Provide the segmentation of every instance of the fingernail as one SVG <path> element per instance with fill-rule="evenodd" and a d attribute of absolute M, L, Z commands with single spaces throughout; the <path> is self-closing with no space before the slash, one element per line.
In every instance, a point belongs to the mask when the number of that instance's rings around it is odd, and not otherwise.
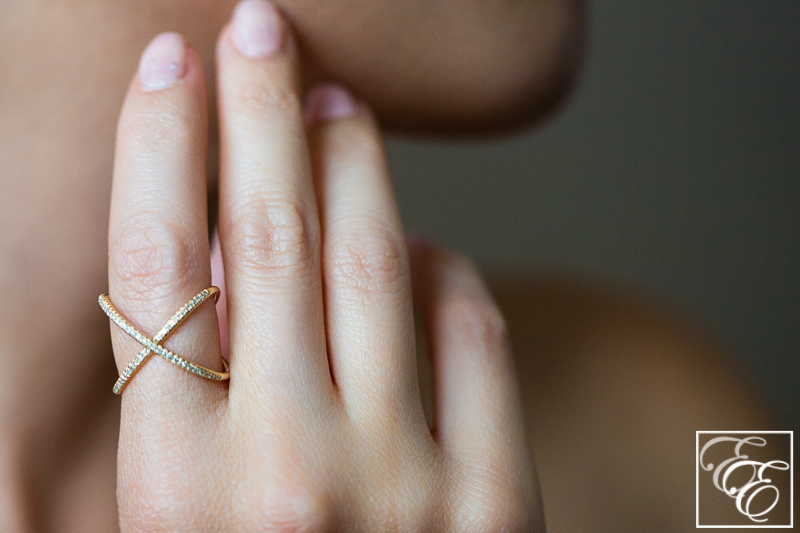
<path fill-rule="evenodd" d="M 142 55 L 139 66 L 139 77 L 142 91 L 149 92 L 163 89 L 172 86 L 185 74 L 186 68 L 185 60 L 186 42 L 181 35 L 174 33 L 164 33 L 154 38 L 149 44 Z"/>
<path fill-rule="evenodd" d="M 305 113 L 305 119 L 308 124 L 322 121 L 348 117 L 354 115 L 356 111 L 356 104 L 354 99 L 348 90 L 340 85 L 332 83 L 326 83 L 317 86 L 310 90 L 306 98 Z"/>
<path fill-rule="evenodd" d="M 275 53 L 281 48 L 283 37 L 283 24 L 281 16 L 277 8 L 271 3 L 265 0 L 243 0 L 235 8 L 232 20 L 232 40 L 237 49 L 245 56 L 253 58 L 265 58 Z"/>

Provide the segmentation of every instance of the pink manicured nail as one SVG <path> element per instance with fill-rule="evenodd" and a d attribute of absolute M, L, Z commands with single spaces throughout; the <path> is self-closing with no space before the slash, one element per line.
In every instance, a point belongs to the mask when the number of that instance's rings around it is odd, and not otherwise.
<path fill-rule="evenodd" d="M 281 48 L 283 37 L 283 24 L 280 13 L 273 4 L 265 0 L 242 0 L 234 10 L 232 21 L 232 40 L 237 49 L 245 56 L 253 58 L 265 58 L 275 53 Z"/>
<path fill-rule="evenodd" d="M 305 118 L 307 123 L 320 122 L 322 121 L 348 117 L 354 115 L 356 111 L 356 104 L 354 99 L 348 90 L 341 86 L 333 83 L 326 83 L 317 86 L 310 90 L 307 96 L 305 110 Z"/>
<path fill-rule="evenodd" d="M 174 33 L 164 33 L 154 38 L 149 44 L 142 55 L 139 65 L 139 75 L 142 91 L 146 92 L 159 90 L 172 86 L 185 74 L 186 68 L 185 58 L 186 46 L 186 41 L 181 35 Z"/>

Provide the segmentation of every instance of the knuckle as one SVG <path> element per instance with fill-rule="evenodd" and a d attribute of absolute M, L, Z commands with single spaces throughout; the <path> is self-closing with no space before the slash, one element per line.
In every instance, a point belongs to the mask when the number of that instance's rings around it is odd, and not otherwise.
<path fill-rule="evenodd" d="M 175 517 L 167 517 L 161 512 L 143 506 L 138 512 L 132 513 L 128 516 L 122 515 L 121 520 L 125 527 L 125 531 L 133 533 L 175 532 L 181 532 L 176 527 L 180 527 L 181 521 Z"/>
<path fill-rule="evenodd" d="M 302 105 L 299 95 L 292 89 L 270 81 L 258 80 L 260 81 L 248 81 L 230 86 L 230 99 L 235 109 L 249 116 L 261 114 L 271 111 L 293 111 L 299 113 Z"/>
<path fill-rule="evenodd" d="M 419 478 L 410 478 L 400 471 L 394 470 L 389 470 L 378 475 L 373 484 L 359 496 L 363 499 L 356 503 L 355 507 L 361 510 L 361 515 L 367 517 L 368 531 L 431 531 L 430 526 L 433 522 L 432 518 L 438 514 L 437 501 L 431 496 L 430 491 L 420 485 Z M 406 483 L 410 483 L 416 486 L 417 490 L 409 493 L 400 488 Z"/>
<path fill-rule="evenodd" d="M 175 506 L 175 494 L 185 493 L 189 489 L 185 480 L 175 481 L 181 474 L 176 467 L 166 466 L 162 463 L 158 472 L 149 468 L 145 475 L 136 478 L 128 477 L 121 483 L 121 490 L 124 496 L 120 501 L 120 523 L 124 525 L 124 531 L 141 532 L 179 532 L 202 531 L 198 524 L 213 522 L 211 507 L 205 501 L 191 501 L 183 508 Z M 187 521 L 187 516 L 192 516 L 191 520 Z"/>
<path fill-rule="evenodd" d="M 479 483 L 473 483 L 457 505 L 455 520 L 455 531 L 466 533 L 489 532 L 505 533 L 528 532 L 535 531 L 535 521 L 532 503 L 526 502 L 522 494 L 518 491 L 512 490 L 506 485 L 490 480 L 486 485 L 483 481 Z"/>
<path fill-rule="evenodd" d="M 279 487 L 266 487 L 257 500 L 252 493 L 241 500 L 243 508 L 231 514 L 239 519 L 235 531 L 252 532 L 272 531 L 279 532 L 318 531 L 328 531 L 335 530 L 335 516 L 330 495 L 320 491 L 316 493 L 303 489 L 292 489 L 285 486 Z"/>
<path fill-rule="evenodd" d="M 195 123 L 186 112 L 173 105 L 161 105 L 157 111 L 143 111 L 132 113 L 124 123 L 124 129 L 134 142 L 136 146 L 184 146 L 194 138 L 198 137 Z"/>
<path fill-rule="evenodd" d="M 261 278 L 286 279 L 311 274 L 312 246 L 307 223 L 302 211 L 296 204 L 289 202 L 270 204 L 258 201 L 246 205 L 240 210 L 232 224 L 235 250 L 246 273 L 251 276 Z"/>
<path fill-rule="evenodd" d="M 405 288 L 404 282 L 408 269 L 407 262 L 395 237 L 387 232 L 373 231 L 372 232 L 350 233 L 331 243 L 331 254 L 328 262 L 332 279 L 338 289 L 354 294 L 361 298 L 384 294 L 398 293 Z"/>
<path fill-rule="evenodd" d="M 380 136 L 371 126 L 361 121 L 355 121 L 340 126 L 328 140 L 331 144 L 331 152 L 342 155 L 336 162 L 339 166 L 339 170 L 343 172 L 359 172 L 366 176 L 380 176 L 387 173 L 385 156 Z"/>
<path fill-rule="evenodd" d="M 448 323 L 464 338 L 469 340 L 478 345 L 489 348 L 506 345 L 508 336 L 508 329 L 506 321 L 498 307 L 491 301 L 480 298 L 460 295 L 452 298 L 445 302 L 443 306 L 443 314 L 447 319 Z"/>
<path fill-rule="evenodd" d="M 115 241 L 112 255 L 112 267 L 124 299 L 131 301 L 152 301 L 160 293 L 169 294 L 189 277 L 196 266 L 192 260 L 195 254 L 189 239 L 183 238 L 179 229 L 163 221 L 159 221 L 152 217 L 143 217 L 127 224 Z"/>

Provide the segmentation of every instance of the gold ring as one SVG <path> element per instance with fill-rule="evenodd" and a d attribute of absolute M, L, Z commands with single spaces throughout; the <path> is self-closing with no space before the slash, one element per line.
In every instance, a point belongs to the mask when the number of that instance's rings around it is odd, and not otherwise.
<path fill-rule="evenodd" d="M 230 378 L 229 367 L 226 361 L 222 357 L 223 372 L 218 372 L 190 362 L 160 345 L 177 326 L 181 324 L 194 310 L 211 296 L 216 303 L 220 290 L 216 287 L 211 287 L 203 290 L 178 310 L 152 339 L 147 336 L 137 329 L 120 314 L 111 302 L 108 294 L 99 295 L 98 301 L 102 309 L 115 324 L 144 347 L 120 376 L 113 389 L 115 394 L 121 394 L 133 376 L 150 356 L 155 352 L 168 361 L 181 368 L 204 378 L 216 381 L 224 381 Z"/>

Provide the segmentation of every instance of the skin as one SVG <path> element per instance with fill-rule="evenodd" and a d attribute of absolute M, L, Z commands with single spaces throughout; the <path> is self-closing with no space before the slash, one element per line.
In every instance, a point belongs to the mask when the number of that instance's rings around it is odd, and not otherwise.
<path fill-rule="evenodd" d="M 214 44 L 234 5 L 233 0 L 154 1 L 132 2 L 12 0 L 3 3 L 0 33 L 0 163 L 4 169 L 0 187 L 0 225 L 14 230 L 0 232 L 0 285 L 6 304 L 0 311 L 0 360 L 5 370 L 0 377 L 0 511 L 4 530 L 108 531 L 117 522 L 113 490 L 118 402 L 107 390 L 117 375 L 109 353 L 107 321 L 98 310 L 93 296 L 107 290 L 107 232 L 115 124 L 138 55 L 150 38 L 162 31 L 181 31 L 196 50 L 207 72 L 214 72 Z M 304 87 L 319 79 L 339 80 L 372 104 L 381 123 L 409 131 L 484 131 L 533 121 L 560 99 L 575 71 L 580 48 L 581 8 L 576 2 L 510 2 L 483 4 L 461 1 L 446 4 L 379 1 L 368 3 L 278 2 L 291 17 L 305 59 L 300 68 Z M 218 127 L 214 112 L 209 118 L 208 180 L 213 190 L 218 168 Z M 476 87 L 468 101 L 454 97 L 476 81 L 475 72 L 492 72 L 493 87 Z M 468 60 L 453 61 L 449 38 L 459 40 Z M 206 78 L 210 102 L 215 102 L 213 76 Z M 518 58 L 519 64 L 498 61 L 498 57 Z"/>
<path fill-rule="evenodd" d="M 111 531 L 118 525 L 114 492 L 119 403 L 108 391 L 116 376 L 106 337 L 92 332 L 107 331 L 107 322 L 97 309 L 94 295 L 105 290 L 106 228 L 114 121 L 137 53 L 158 30 L 179 29 L 188 35 L 207 67 L 211 65 L 213 37 L 230 12 L 231 4 L 194 2 L 201 25 L 187 21 L 188 4 L 162 5 L 156 16 L 142 3 L 130 4 L 123 13 L 96 2 L 53 3 L 8 1 L 0 22 L 0 65 L 4 74 L 0 89 L 0 158 L 5 170 L 0 190 L 2 224 L 16 231 L 0 233 L 0 280 L 6 300 L 0 328 L 0 354 L 6 371 L 0 377 L 0 440 L 0 515 L 4 531 Z M 647 305 L 581 285 L 525 276 L 507 280 L 492 285 L 507 319 L 523 387 L 526 424 L 538 462 L 549 531 L 640 531 L 641 519 L 624 523 L 595 494 L 611 480 L 613 486 L 634 497 L 645 486 L 659 487 L 661 497 L 674 502 L 693 494 L 693 472 L 684 471 L 693 450 L 674 447 L 674 434 L 664 436 L 665 447 L 633 447 L 619 455 L 615 445 L 642 428 L 614 415 L 623 405 L 639 405 L 645 418 L 669 418 L 678 435 L 709 427 L 779 429 L 751 391 L 701 336 Z M 578 10 L 555 10 L 548 31 L 529 35 L 525 47 L 547 49 L 538 36 L 549 35 L 576 51 Z M 673 531 L 693 522 L 691 505 L 668 506 L 638 502 L 643 517 L 668 517 L 675 522 L 653 521 L 650 531 L 674 523 Z M 408 100 L 402 117 L 417 117 L 410 127 L 441 130 L 447 123 L 427 127 L 424 122 L 453 101 L 447 94 L 432 109 L 415 99 Z M 572 457 L 586 457 L 584 442 L 602 442 L 590 464 L 606 464 L 604 480 L 596 486 Z M 552 60 L 555 71 L 537 70 L 537 62 L 528 63 L 530 77 L 548 86 L 556 71 L 574 72 L 574 63 Z M 361 73 L 367 80 L 378 62 L 368 56 L 377 48 L 355 46 L 346 49 L 369 67 Z M 515 99 L 517 107 L 505 115 L 529 119 L 548 104 L 524 105 Z M 714 378 L 713 397 L 705 384 L 687 379 L 700 364 Z M 505 122 L 482 121 L 467 113 L 467 129 L 498 126 Z M 345 80 L 358 95 L 369 92 L 333 70 L 319 77 Z M 85 35 L 93 35 L 101 56 L 86 55 Z M 292 13 L 294 24 L 299 29 L 303 18 L 315 19 L 314 10 Z M 428 51 L 404 64 L 407 70 L 435 55 Z M 358 26 L 363 33 L 388 26 L 384 20 Z M 649 476 L 631 475 L 631 464 L 648 465 Z M 317 50 L 322 55 L 348 43 L 331 41 Z M 406 69 L 401 80 L 387 73 L 383 87 L 409 79 Z M 605 415 L 587 421 L 586 406 L 592 406 Z M 304 54 L 313 35 L 305 29 L 300 36 Z M 655 380 L 662 385 L 663 397 L 643 385 Z M 390 114 L 378 105 L 380 122 L 390 123 Z M 671 391 L 678 391 L 687 401 L 675 405 Z M 342 23 L 318 26 L 321 36 Z M 315 68 L 303 66 L 304 77 L 312 80 Z M 210 121 L 213 154 L 215 121 Z M 44 305 L 49 305 L 44 323 L 40 318 Z M 359 30 L 348 35 L 359 44 Z M 608 438 L 611 425 L 620 437 Z M 497 316 L 486 319 L 497 328 Z M 381 100 L 377 90 L 368 99 Z"/>
<path fill-rule="evenodd" d="M 457 255 L 428 249 L 417 279 L 429 296 L 421 303 L 428 319 L 436 380 L 435 430 L 430 431 L 423 413 L 417 379 L 409 261 L 377 127 L 363 103 L 345 101 L 335 117 L 327 111 L 304 127 L 297 43 L 274 10 L 252 0 L 238 8 L 232 25 L 223 30 L 217 48 L 221 157 L 219 238 L 224 262 L 231 372 L 228 387 L 180 372 L 160 359 L 141 369 L 123 395 L 118 462 L 118 499 L 121 531 L 406 530 L 541 530 L 542 520 L 511 359 L 503 332 L 494 325 L 501 317 L 473 266 Z M 206 134 L 204 83 L 199 56 L 188 48 L 184 53 L 185 73 L 172 87 L 145 92 L 149 49 L 128 92 L 119 122 L 109 230 L 109 294 L 125 317 L 149 332 L 166 319 L 163 309 L 174 309 L 211 281 L 204 174 Z M 221 353 L 215 309 L 207 304 L 169 340 L 173 351 L 193 354 L 193 363 L 219 369 Z M 244 28 L 255 16 L 247 8 L 275 22 L 278 48 L 256 53 L 241 43 Z M 139 348 L 117 328 L 111 338 L 120 371 Z M 330 91 L 347 100 L 344 89 L 324 87 L 315 91 Z"/>

